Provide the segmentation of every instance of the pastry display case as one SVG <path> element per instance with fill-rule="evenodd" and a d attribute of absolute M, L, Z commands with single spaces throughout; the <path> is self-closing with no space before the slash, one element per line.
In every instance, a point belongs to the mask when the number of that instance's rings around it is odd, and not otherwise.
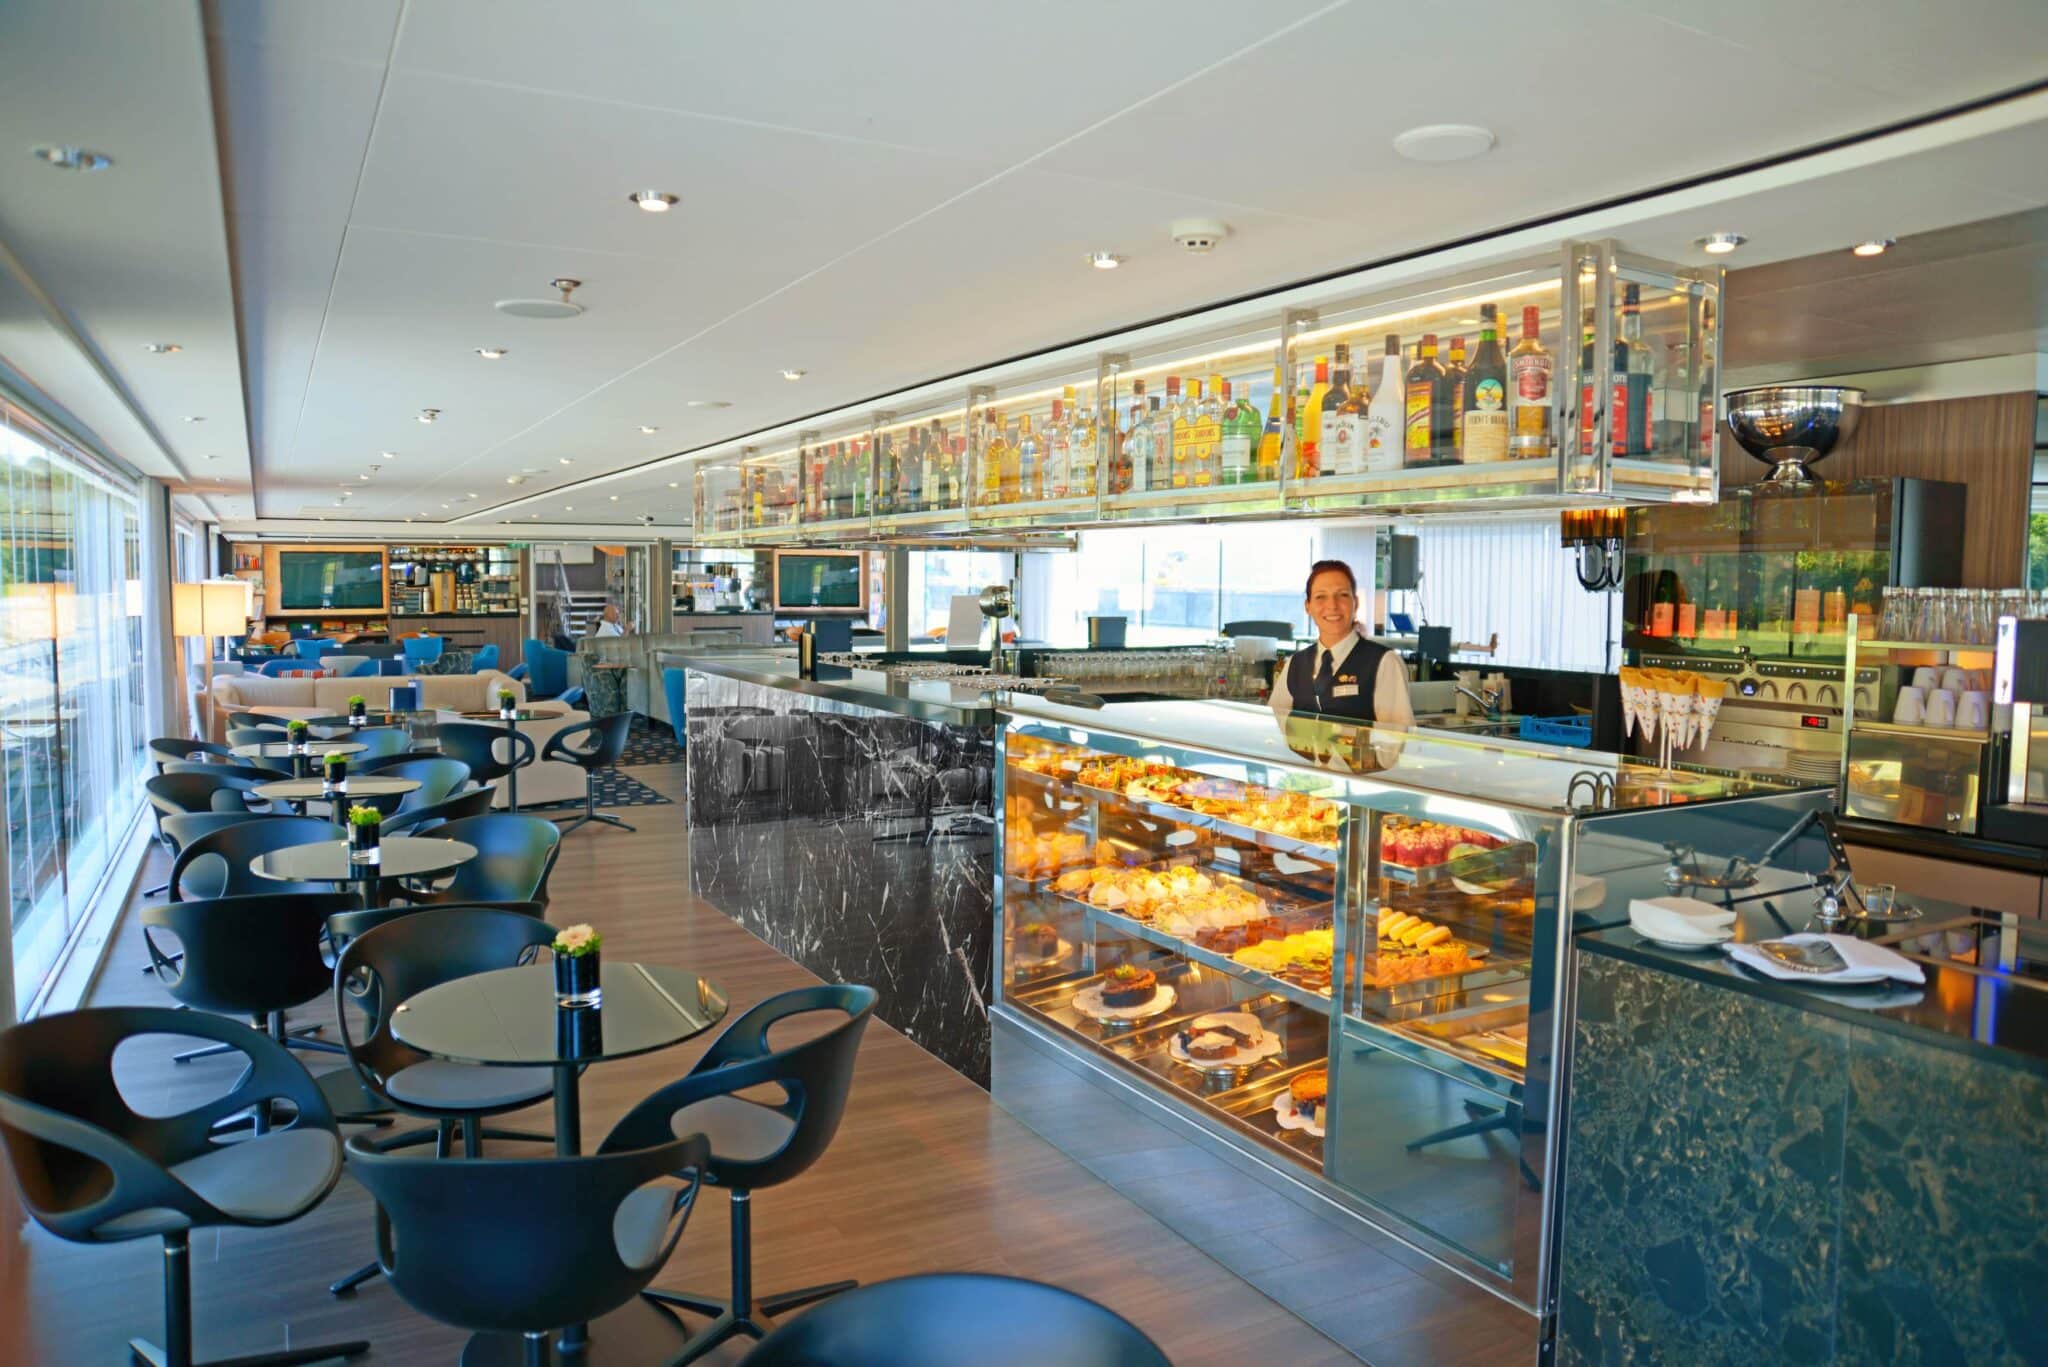
<path fill-rule="evenodd" d="M 1625 920 L 1628 897 L 1661 894 L 1679 842 L 1706 858 L 1753 854 L 1819 795 L 1704 774 L 1663 775 L 1612 756 L 1351 726 L 1221 702 L 1134 703 L 1087 709 L 1013 696 L 1001 739 L 996 1013 L 1046 1046 L 1168 1107 L 1199 1129 L 1535 1307 L 1553 1163 L 1550 1121 L 1571 921 Z M 1639 839 L 1631 823 L 1660 823 Z"/>

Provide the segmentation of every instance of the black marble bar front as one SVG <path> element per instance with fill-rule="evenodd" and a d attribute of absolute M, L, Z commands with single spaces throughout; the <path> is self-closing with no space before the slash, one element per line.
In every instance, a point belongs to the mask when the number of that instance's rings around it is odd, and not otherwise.
<path fill-rule="evenodd" d="M 1664 950 L 1622 927 L 1579 934 L 1559 1262 L 1555 1360 L 1562 1364 L 2048 1363 L 2048 990 L 2015 974 L 1922 962 L 1926 984 L 1819 990 L 1755 976 L 1718 954 Z M 1751 903 L 1738 934 L 1749 941 L 1796 929 L 1806 913 L 1785 905 L 1786 923 Z M 1930 923 L 1962 910 L 1922 904 Z"/>
<path fill-rule="evenodd" d="M 988 1087 L 994 870 L 992 797 L 996 713 L 982 694 L 937 683 L 903 683 L 871 671 L 819 668 L 820 679 L 799 679 L 791 659 L 762 656 L 688 659 L 686 668 L 689 866 L 692 891 L 828 982 L 864 982 L 879 991 L 878 1016 L 978 1084 Z"/>

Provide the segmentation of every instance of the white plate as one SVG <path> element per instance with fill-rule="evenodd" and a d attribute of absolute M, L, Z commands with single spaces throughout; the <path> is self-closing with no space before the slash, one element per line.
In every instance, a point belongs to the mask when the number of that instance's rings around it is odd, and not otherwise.
<path fill-rule="evenodd" d="M 1292 1109 L 1290 1092 L 1284 1088 L 1275 1095 L 1273 1107 L 1277 1123 L 1282 1129 L 1304 1131 L 1315 1137 L 1325 1137 L 1324 1128 L 1300 1116 Z"/>
<path fill-rule="evenodd" d="M 1243 1031 L 1247 1024 L 1259 1032 L 1253 1045 L 1241 1048 L 1222 1058 L 1198 1060 L 1185 1053 L 1178 1030 L 1171 1038 L 1169 1055 L 1183 1065 L 1202 1071 L 1233 1071 L 1251 1066 L 1264 1059 L 1278 1055 L 1283 1047 L 1277 1035 L 1264 1029 L 1255 1019 L 1243 1013 L 1216 1012 L 1206 1014 L 1220 1019 Z M 1198 1033 L 1203 1027 L 1191 1020 L 1184 1029 Z"/>
<path fill-rule="evenodd" d="M 1178 998 L 1173 986 L 1161 984 L 1154 999 L 1150 1002 L 1131 1007 L 1109 1007 L 1103 1004 L 1101 997 L 1101 984 L 1097 983 L 1078 991 L 1072 1000 L 1073 1008 L 1083 1015 L 1099 1021 L 1116 1022 L 1138 1021 L 1155 1017 L 1171 1009 Z"/>
<path fill-rule="evenodd" d="M 1660 939 L 1638 931 L 1642 938 L 1651 943 L 1673 951 L 1694 952 L 1715 949 L 1726 943 L 1732 936 L 1727 938 L 1695 941 L 1680 941 Z"/>

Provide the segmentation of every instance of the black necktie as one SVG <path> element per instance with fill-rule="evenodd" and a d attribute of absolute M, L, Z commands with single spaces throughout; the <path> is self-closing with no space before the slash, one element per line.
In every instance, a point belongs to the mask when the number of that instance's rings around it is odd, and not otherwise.
<path fill-rule="evenodd" d="M 1314 687 L 1318 699 L 1327 707 L 1332 699 L 1333 673 L 1333 654 L 1327 647 L 1321 651 L 1321 663 L 1315 678 Z"/>

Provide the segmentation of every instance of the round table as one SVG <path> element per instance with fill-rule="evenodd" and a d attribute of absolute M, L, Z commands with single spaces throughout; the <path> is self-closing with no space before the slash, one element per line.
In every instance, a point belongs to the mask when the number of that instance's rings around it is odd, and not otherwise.
<path fill-rule="evenodd" d="M 249 867 L 259 876 L 286 881 L 358 883 L 366 910 L 379 905 L 379 892 L 384 878 L 427 876 L 448 872 L 476 857 L 478 849 L 463 842 L 429 836 L 391 836 L 380 841 L 379 863 L 354 863 L 346 839 L 292 846 L 254 856 Z"/>
<path fill-rule="evenodd" d="M 562 714 L 552 711 L 544 711 L 528 708 L 516 708 L 509 715 L 497 710 L 465 712 L 459 714 L 466 719 L 478 721 L 503 720 L 508 732 L 516 732 L 519 723 L 537 720 L 558 718 Z M 514 812 L 519 810 L 518 785 L 518 765 L 506 773 L 508 810 Z M 538 747 L 535 748 L 535 762 L 538 762 Z"/>
<path fill-rule="evenodd" d="M 395 1039 L 423 1053 L 475 1065 L 552 1068 L 556 1152 L 567 1157 L 581 1152 L 579 1072 L 586 1065 L 650 1052 L 688 1040 L 720 1021 L 727 1009 L 726 995 L 714 983 L 686 969 L 606 959 L 600 967 L 601 1006 L 568 1010 L 556 1006 L 552 961 L 492 971 L 440 983 L 398 1004 L 389 1023 Z M 647 1317 L 637 1296 L 633 1305 L 606 1317 L 593 1344 L 584 1325 L 567 1326 L 555 1343 L 573 1362 L 589 1362 L 599 1345 L 617 1350 L 618 1361 L 656 1361 L 683 1346 L 671 1340 L 675 1326 Z M 523 1347 L 517 1334 L 476 1335 L 463 1361 L 521 1363 Z"/>
<path fill-rule="evenodd" d="M 287 779 L 260 785 L 253 792 L 271 802 L 291 802 L 302 811 L 304 802 L 327 798 L 323 778 Z M 371 775 L 353 775 L 347 778 L 345 797 L 370 797 L 402 795 L 418 790 L 423 784 L 416 780 Z M 345 803 L 332 803 L 332 815 L 336 823 L 341 824 L 345 819 Z"/>
<path fill-rule="evenodd" d="M 364 714 L 364 727 L 404 726 L 415 720 L 431 717 L 431 711 L 369 711 Z M 305 719 L 310 727 L 316 729 L 355 729 L 351 718 L 344 713 Z"/>

